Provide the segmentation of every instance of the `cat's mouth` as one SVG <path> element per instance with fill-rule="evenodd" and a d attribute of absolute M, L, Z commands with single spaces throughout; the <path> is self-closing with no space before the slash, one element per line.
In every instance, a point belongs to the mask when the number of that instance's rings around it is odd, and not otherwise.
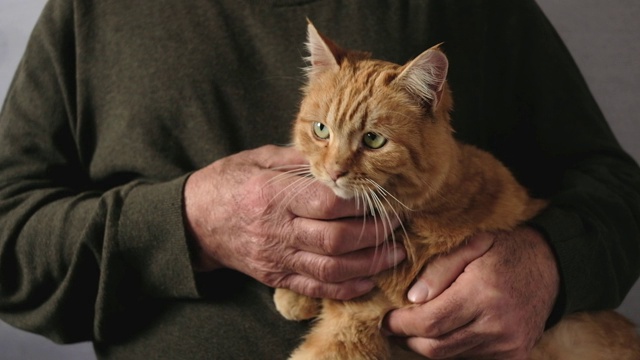
<path fill-rule="evenodd" d="M 350 199 L 354 197 L 355 196 L 355 192 L 349 187 L 345 185 L 341 179 L 339 179 L 336 181 L 330 180 L 325 182 L 333 191 L 336 195 L 337 196 L 344 199 Z"/>

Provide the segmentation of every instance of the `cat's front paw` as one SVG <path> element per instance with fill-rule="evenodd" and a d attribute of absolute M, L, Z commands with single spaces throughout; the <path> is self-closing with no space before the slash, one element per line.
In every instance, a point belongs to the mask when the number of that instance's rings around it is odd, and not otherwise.
<path fill-rule="evenodd" d="M 298 321 L 311 319 L 317 316 L 320 310 L 320 300 L 304 296 L 287 289 L 276 289 L 274 296 L 274 300 L 276 308 L 285 319 Z"/>

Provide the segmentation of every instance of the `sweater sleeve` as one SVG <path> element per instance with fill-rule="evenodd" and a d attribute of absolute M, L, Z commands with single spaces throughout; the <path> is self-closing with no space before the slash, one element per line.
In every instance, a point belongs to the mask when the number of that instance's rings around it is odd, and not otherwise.
<path fill-rule="evenodd" d="M 165 179 L 146 178 L 140 175 L 122 174 L 114 179 L 98 182 L 91 178 L 88 160 L 79 153 L 90 153 L 82 140 L 75 138 L 78 131 L 77 96 L 74 65 L 73 1 L 50 1 L 36 26 L 0 114 L 0 317 L 10 324 L 48 337 L 58 342 L 70 342 L 102 339 L 108 336 L 102 329 L 126 330 L 126 316 L 144 298 L 192 298 L 198 296 L 189 257 L 182 215 L 182 190 L 187 174 Z"/>
<path fill-rule="evenodd" d="M 551 200 L 550 206 L 530 223 L 546 235 L 557 256 L 562 282 L 562 291 L 550 322 L 556 321 L 559 315 L 577 311 L 618 307 L 640 274 L 640 169 L 634 161 L 619 145 L 564 44 L 536 4 L 532 1 L 523 7 L 522 36 L 514 47 L 519 49 L 519 63 L 523 64 L 516 78 L 520 122 L 518 130 L 524 136 L 502 138 L 502 149 L 498 150 L 505 161 L 532 191 Z"/>

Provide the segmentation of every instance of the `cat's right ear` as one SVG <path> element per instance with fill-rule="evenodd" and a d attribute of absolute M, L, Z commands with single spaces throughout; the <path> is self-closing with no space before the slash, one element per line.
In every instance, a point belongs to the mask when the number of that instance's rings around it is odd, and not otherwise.
<path fill-rule="evenodd" d="M 310 79 L 318 75 L 328 71 L 337 72 L 345 55 L 345 51 L 329 39 L 320 33 L 307 18 L 308 23 L 307 32 L 307 48 L 309 52 L 309 56 L 307 59 L 311 65 L 306 70 L 307 74 Z"/>
<path fill-rule="evenodd" d="M 438 44 L 423 53 L 405 65 L 403 70 L 396 80 L 408 91 L 419 98 L 423 102 L 429 105 L 432 110 L 436 108 L 442 99 L 444 87 L 446 81 L 448 70 L 448 59 L 440 49 Z"/>

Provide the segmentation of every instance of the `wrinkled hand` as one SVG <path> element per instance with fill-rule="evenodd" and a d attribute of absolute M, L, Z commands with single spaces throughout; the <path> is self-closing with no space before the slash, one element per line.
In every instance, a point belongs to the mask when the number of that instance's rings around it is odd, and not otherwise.
<path fill-rule="evenodd" d="M 339 198 L 327 187 L 316 182 L 306 184 L 303 189 L 304 178 L 285 175 L 274 168 L 305 164 L 302 157 L 295 149 L 272 146 L 266 146 L 224 158 L 192 174 L 187 181 L 184 190 L 186 224 L 200 250 L 194 265 L 195 270 L 208 271 L 222 267 L 238 270 L 272 287 L 287 288 L 307 296 L 340 299 L 348 299 L 365 294 L 373 288 L 374 284 L 369 277 L 400 262 L 405 257 L 403 248 L 386 248 L 385 252 L 375 247 L 383 242 L 391 230 L 380 222 L 363 221 L 363 209 L 357 209 L 354 202 Z"/>
<path fill-rule="evenodd" d="M 412 350 L 431 359 L 458 358 L 489 359 L 525 359 L 543 332 L 546 321 L 550 314 L 559 290 L 559 275 L 554 255 L 543 236 L 531 228 L 521 227 L 512 232 L 490 233 L 479 234 L 469 239 L 468 243 L 455 251 L 434 261 L 427 266 L 408 294 L 409 299 L 421 305 L 391 311 L 384 320 L 385 331 L 397 336 L 399 341 Z"/>

